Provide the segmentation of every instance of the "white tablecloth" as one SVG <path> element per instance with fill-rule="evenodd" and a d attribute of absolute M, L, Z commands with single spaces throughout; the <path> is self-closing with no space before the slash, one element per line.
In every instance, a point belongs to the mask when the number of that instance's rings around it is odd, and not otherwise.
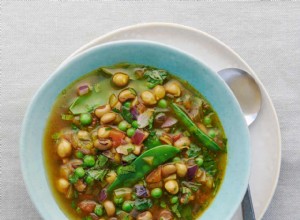
<path fill-rule="evenodd" d="M 278 187 L 272 202 L 263 220 L 300 219 L 300 94 L 300 2 L 293 2 L 285 1 L 281 2 L 257 1 L 246 2 L 154 1 L 92 1 L 88 2 L 78 1 L 27 1 L 2 1 L 1 12 L 2 16 L 1 25 L 1 133 L 0 141 L 1 145 L 1 209 L 1 219 L 27 219 L 34 220 L 40 218 L 29 198 L 22 179 L 19 158 L 19 140 L 21 124 L 28 103 L 38 88 L 64 59 L 77 48 L 91 40 L 107 32 L 121 27 L 138 23 L 155 21 L 174 22 L 194 27 L 207 32 L 218 38 L 231 47 L 243 57 L 256 72 L 268 91 L 273 101 L 278 114 L 282 133 L 282 167 Z"/>

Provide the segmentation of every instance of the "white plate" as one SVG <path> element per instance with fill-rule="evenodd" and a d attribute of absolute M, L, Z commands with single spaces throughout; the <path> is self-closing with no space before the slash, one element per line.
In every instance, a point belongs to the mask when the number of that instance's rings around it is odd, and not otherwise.
<path fill-rule="evenodd" d="M 235 67 L 243 69 L 252 74 L 259 84 L 262 94 L 262 108 L 258 117 L 254 123 L 250 127 L 252 153 L 252 167 L 250 181 L 250 186 L 255 212 L 257 219 L 261 219 L 270 203 L 277 185 L 280 170 L 281 158 L 281 139 L 278 119 L 274 107 L 270 98 L 264 87 L 253 71 L 242 58 L 226 45 L 215 38 L 207 34 L 196 29 L 176 24 L 162 23 L 149 23 L 147 24 L 142 24 L 126 27 L 109 33 L 94 40 L 83 46 L 72 54 L 68 59 L 78 54 L 91 47 L 110 41 L 134 39 L 139 39 L 155 41 L 176 47 L 200 59 L 216 72 L 222 69 L 230 67 Z M 242 219 L 241 210 L 239 209 L 233 219 L 235 220 Z"/>

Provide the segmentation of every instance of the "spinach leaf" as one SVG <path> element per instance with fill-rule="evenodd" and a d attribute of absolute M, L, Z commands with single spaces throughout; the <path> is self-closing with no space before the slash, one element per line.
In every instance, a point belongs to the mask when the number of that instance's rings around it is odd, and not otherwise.
<path fill-rule="evenodd" d="M 149 199 L 144 198 L 142 199 L 136 199 L 135 202 L 135 206 L 138 211 L 143 211 L 148 209 L 152 207 L 152 205 L 153 205 L 151 200 Z"/>
<path fill-rule="evenodd" d="M 202 150 L 201 149 L 201 148 L 196 145 L 192 143 L 190 146 L 190 148 L 186 151 L 188 152 L 186 152 L 189 158 L 194 157 L 195 157 L 199 156 Z"/>
<path fill-rule="evenodd" d="M 147 79 L 148 82 L 150 86 L 150 88 L 154 88 L 157 85 L 162 85 L 165 79 L 167 78 L 168 74 L 165 70 L 146 70 L 144 74 L 144 78 Z"/>

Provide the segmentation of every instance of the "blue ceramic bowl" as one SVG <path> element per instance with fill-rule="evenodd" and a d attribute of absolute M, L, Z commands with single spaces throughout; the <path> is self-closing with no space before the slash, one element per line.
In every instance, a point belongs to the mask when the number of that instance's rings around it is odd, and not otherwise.
<path fill-rule="evenodd" d="M 35 205 L 43 218 L 51 220 L 56 219 L 62 220 L 67 219 L 63 212 L 58 206 L 49 187 L 43 158 L 43 138 L 45 126 L 52 107 L 59 93 L 67 86 L 75 80 L 85 74 L 101 66 L 111 65 L 122 62 L 140 63 L 165 69 L 181 78 L 186 80 L 205 96 L 219 115 L 221 121 L 228 139 L 228 162 L 224 181 L 216 197 L 213 202 L 200 218 L 203 220 L 229 220 L 237 209 L 242 199 L 247 187 L 250 170 L 250 146 L 248 129 L 241 110 L 235 98 L 230 90 L 221 78 L 214 72 L 201 62 L 193 57 L 181 51 L 158 43 L 143 41 L 121 41 L 106 44 L 92 48 L 85 52 L 75 57 L 57 69 L 38 91 L 34 97 L 26 113 L 23 123 L 22 133 L 20 143 L 20 151 L 23 176 L 30 196 Z"/>

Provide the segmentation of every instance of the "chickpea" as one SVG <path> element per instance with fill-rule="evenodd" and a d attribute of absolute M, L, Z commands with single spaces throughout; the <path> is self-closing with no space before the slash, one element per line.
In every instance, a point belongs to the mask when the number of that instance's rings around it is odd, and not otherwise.
<path fill-rule="evenodd" d="M 111 148 L 112 146 L 112 141 L 109 139 L 96 139 L 93 143 L 96 148 L 100 150 L 107 150 Z"/>
<path fill-rule="evenodd" d="M 106 113 L 102 116 L 100 122 L 101 120 L 101 124 L 107 124 L 113 122 L 116 118 L 116 113 L 112 112 L 108 112 L 110 113 Z"/>
<path fill-rule="evenodd" d="M 159 85 L 158 85 L 154 87 L 153 92 L 156 98 L 156 100 L 159 100 L 165 97 L 165 88 L 163 86 Z"/>
<path fill-rule="evenodd" d="M 128 100 L 134 99 L 136 97 L 136 93 L 134 89 L 130 88 L 128 89 L 126 89 L 120 92 L 118 97 L 119 101 L 123 103 L 124 102 Z"/>
<path fill-rule="evenodd" d="M 66 179 L 62 178 L 61 178 L 57 180 L 57 184 L 56 184 L 58 191 L 62 193 L 66 193 L 66 192 L 68 189 L 70 185 L 70 184 Z"/>
<path fill-rule="evenodd" d="M 108 138 L 110 134 L 110 128 L 106 127 L 101 127 L 100 129 L 99 127 L 97 134 L 99 138 Z"/>
<path fill-rule="evenodd" d="M 137 216 L 137 220 L 152 220 L 153 218 L 152 213 L 149 211 L 144 211 L 146 212 L 141 213 Z"/>
<path fill-rule="evenodd" d="M 141 93 L 141 98 L 145 105 L 153 105 L 157 103 L 155 102 L 157 102 L 153 93 L 149 91 L 145 91 Z"/>
<path fill-rule="evenodd" d="M 166 92 L 176 97 L 179 97 L 181 94 L 181 90 L 179 85 L 177 84 L 179 83 L 173 82 L 169 82 L 171 83 L 167 83 L 165 86 L 165 88 Z"/>
<path fill-rule="evenodd" d="M 187 146 L 189 146 L 191 143 L 190 139 L 187 137 L 182 137 L 178 139 L 174 144 L 175 147 L 181 148 Z"/>
<path fill-rule="evenodd" d="M 57 149 L 57 153 L 59 157 L 63 158 L 67 157 L 71 155 L 72 147 L 70 142 L 65 139 L 61 139 L 60 143 L 58 145 Z"/>
<path fill-rule="evenodd" d="M 129 81 L 129 76 L 127 74 L 120 72 L 116 72 L 118 73 L 115 73 L 112 79 L 112 81 L 115 85 L 119 87 L 123 87 L 127 85 Z"/>
<path fill-rule="evenodd" d="M 105 105 L 104 105 L 97 108 L 94 113 L 95 113 L 95 115 L 99 118 L 100 118 L 105 114 L 110 112 L 111 110 L 111 108 L 109 104 Z"/>
<path fill-rule="evenodd" d="M 166 177 L 172 174 L 176 173 L 176 166 L 172 164 L 166 164 L 168 165 L 164 165 L 162 168 L 162 176 L 165 177 Z"/>
<path fill-rule="evenodd" d="M 176 180 L 170 180 L 166 182 L 165 185 L 164 184 L 166 190 L 171 194 L 177 194 L 179 190 L 179 188 L 178 184 Z"/>
<path fill-rule="evenodd" d="M 105 209 L 106 213 L 109 217 L 112 216 L 116 215 L 115 214 L 116 209 L 114 204 L 112 204 L 114 203 L 108 200 L 107 200 L 105 201 L 104 201 L 103 205 Z"/>
<path fill-rule="evenodd" d="M 185 164 L 181 163 L 176 163 L 175 165 L 177 169 L 177 175 L 180 177 L 184 177 L 187 173 L 187 166 Z"/>
<path fill-rule="evenodd" d="M 110 184 L 111 183 L 116 179 L 117 175 L 115 171 L 111 171 L 107 174 L 106 179 L 106 181 Z"/>

